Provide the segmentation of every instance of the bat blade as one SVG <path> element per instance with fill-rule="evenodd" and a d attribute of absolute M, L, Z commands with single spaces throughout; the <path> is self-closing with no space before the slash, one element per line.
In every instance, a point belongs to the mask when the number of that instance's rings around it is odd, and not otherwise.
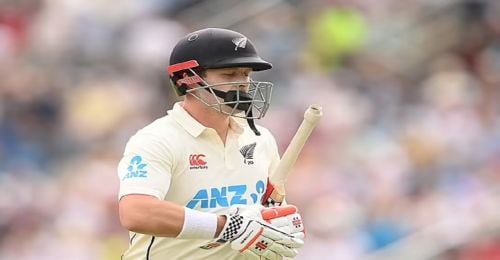
<path fill-rule="evenodd" d="M 283 201 L 285 194 L 285 183 L 303 147 L 322 115 L 322 107 L 318 105 L 310 105 L 304 114 L 304 118 L 302 122 L 283 155 L 278 166 L 274 172 L 270 174 L 267 189 L 262 199 L 262 205 L 279 204 Z"/>

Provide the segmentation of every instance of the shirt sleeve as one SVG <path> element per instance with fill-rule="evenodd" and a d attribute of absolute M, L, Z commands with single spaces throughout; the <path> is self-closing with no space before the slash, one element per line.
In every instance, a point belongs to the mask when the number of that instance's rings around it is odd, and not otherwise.
<path fill-rule="evenodd" d="M 139 194 L 150 195 L 163 200 L 167 193 L 171 182 L 172 170 L 174 163 L 174 158 L 171 150 L 154 135 L 143 135 L 133 136 L 128 142 L 123 156 L 118 165 L 118 175 L 120 180 L 119 199 L 126 195 L 133 194 Z"/>

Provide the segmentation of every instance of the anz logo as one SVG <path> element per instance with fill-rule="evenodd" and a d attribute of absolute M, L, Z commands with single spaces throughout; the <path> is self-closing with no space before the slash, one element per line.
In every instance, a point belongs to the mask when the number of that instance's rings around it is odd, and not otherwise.
<path fill-rule="evenodd" d="M 258 202 L 264 193 L 265 189 L 265 184 L 262 180 L 256 181 L 254 192 L 249 191 L 246 184 L 226 186 L 222 187 L 215 187 L 206 189 L 202 189 L 198 191 L 192 199 L 188 203 L 186 207 L 193 209 L 198 206 L 201 208 L 207 208 L 228 207 L 234 205 L 248 205 L 250 200 L 254 204 Z"/>
<path fill-rule="evenodd" d="M 144 162 L 142 157 L 138 155 L 135 155 L 131 160 L 128 167 L 127 168 L 127 174 L 121 179 L 123 180 L 131 178 L 146 178 L 148 177 L 147 166 L 146 162 Z"/>

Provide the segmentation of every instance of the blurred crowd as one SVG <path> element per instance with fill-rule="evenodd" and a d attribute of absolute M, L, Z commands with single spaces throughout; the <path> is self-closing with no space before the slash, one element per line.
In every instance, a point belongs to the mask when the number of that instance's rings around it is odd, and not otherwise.
<path fill-rule="evenodd" d="M 5 0 L 0 2 L 0 259 L 117 259 L 127 247 L 128 234 L 119 224 L 117 209 L 118 181 L 116 167 L 129 137 L 152 120 L 163 115 L 177 99 L 171 90 L 165 70 L 172 47 L 187 32 L 209 26 L 230 28 L 244 33 L 255 43 L 261 56 L 273 63 L 274 70 L 256 73 L 254 77 L 275 83 L 271 108 L 260 124 L 270 128 L 283 152 L 301 121 L 304 109 L 311 103 L 322 104 L 324 116 L 302 153 L 288 184 L 288 201 L 301 209 L 307 229 L 307 240 L 297 259 L 364 259 L 400 244 L 431 229 L 440 248 L 425 246 L 425 237 L 412 244 L 415 251 L 427 251 L 435 259 L 500 259 L 500 144 L 500 2 L 483 0 L 370 0 L 276 0 L 272 1 L 140 0 L 109 1 L 61 0 Z"/>

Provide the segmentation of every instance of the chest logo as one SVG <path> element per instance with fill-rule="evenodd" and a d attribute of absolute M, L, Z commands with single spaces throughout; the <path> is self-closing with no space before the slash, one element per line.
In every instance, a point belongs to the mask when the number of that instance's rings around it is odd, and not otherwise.
<path fill-rule="evenodd" d="M 265 191 L 266 183 L 259 179 L 255 184 L 255 190 L 245 184 L 234 185 L 218 187 L 210 187 L 198 190 L 192 199 L 188 203 L 186 207 L 193 209 L 197 207 L 204 208 L 223 208 L 235 205 L 245 205 L 258 203 L 261 199 Z"/>
<path fill-rule="evenodd" d="M 202 158 L 206 158 L 204 154 L 191 154 L 189 157 L 189 161 L 190 169 L 208 169 L 207 162 Z"/>
<path fill-rule="evenodd" d="M 256 142 L 253 143 L 248 145 L 243 146 L 240 150 L 240 152 L 244 158 L 244 163 L 248 165 L 253 165 L 254 163 L 254 153 L 256 145 Z"/>

